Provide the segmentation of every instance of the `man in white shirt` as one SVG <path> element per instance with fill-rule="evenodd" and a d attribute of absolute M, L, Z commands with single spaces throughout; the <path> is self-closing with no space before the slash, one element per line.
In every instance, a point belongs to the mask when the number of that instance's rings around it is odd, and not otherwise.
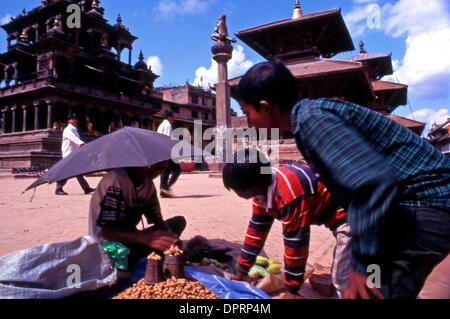
<path fill-rule="evenodd" d="M 171 160 L 169 163 L 169 167 L 161 174 L 161 178 L 160 189 L 161 189 L 160 196 L 167 198 L 174 198 L 175 196 L 170 188 L 175 184 L 181 173 L 181 169 L 180 165 L 176 163 Z M 172 137 L 172 133 L 173 129 L 172 124 L 174 120 L 173 111 L 165 111 L 164 116 L 165 120 L 159 125 L 157 132 L 160 134 L 166 135 Z"/>
<path fill-rule="evenodd" d="M 68 118 L 68 126 L 64 129 L 63 133 L 62 146 L 61 148 L 62 152 L 62 157 L 65 158 L 81 147 L 85 144 L 80 138 L 77 128 L 77 119 L 76 114 L 70 114 Z M 78 176 L 77 179 L 85 194 L 90 194 L 96 190 L 92 189 L 84 178 L 83 176 Z M 57 183 L 55 194 L 58 195 L 68 195 L 63 189 L 67 182 L 67 180 L 64 180 Z"/>

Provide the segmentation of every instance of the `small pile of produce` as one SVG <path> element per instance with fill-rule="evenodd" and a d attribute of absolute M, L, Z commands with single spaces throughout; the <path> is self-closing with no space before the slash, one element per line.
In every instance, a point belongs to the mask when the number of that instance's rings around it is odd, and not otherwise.
<path fill-rule="evenodd" d="M 143 279 L 136 283 L 130 288 L 117 295 L 117 296 L 112 299 L 218 299 L 218 296 L 213 293 L 197 282 L 192 280 L 171 278 L 163 282 L 152 285 L 146 285 Z"/>
<path fill-rule="evenodd" d="M 269 273 L 272 274 L 277 275 L 281 273 L 281 266 L 276 262 L 272 260 L 262 256 L 258 256 L 256 260 L 256 264 L 250 269 L 248 274 L 249 276 L 250 277 L 254 279 L 258 279 L 266 277 Z"/>
<path fill-rule="evenodd" d="M 183 251 L 177 246 L 176 245 L 172 245 L 169 249 L 164 252 L 165 255 L 174 256 L 179 256 L 183 255 Z"/>
<path fill-rule="evenodd" d="M 146 258 L 149 260 L 156 261 L 160 261 L 162 260 L 161 256 L 160 256 L 157 254 L 153 252 Z"/>

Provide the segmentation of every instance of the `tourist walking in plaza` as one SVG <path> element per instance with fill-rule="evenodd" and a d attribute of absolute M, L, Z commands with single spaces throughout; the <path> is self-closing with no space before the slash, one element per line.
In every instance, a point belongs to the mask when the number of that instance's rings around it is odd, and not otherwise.
<path fill-rule="evenodd" d="M 161 174 L 160 193 L 161 197 L 170 198 L 176 197 L 175 196 L 171 188 L 175 184 L 179 177 L 181 173 L 181 168 L 179 164 L 171 160 L 169 163 L 169 167 Z M 164 120 L 159 126 L 157 132 L 160 134 L 166 135 L 172 137 L 173 128 L 174 116 L 172 111 L 164 111 Z"/>
<path fill-rule="evenodd" d="M 81 147 L 85 144 L 80 138 L 77 128 L 78 121 L 77 120 L 76 114 L 70 114 L 68 118 L 68 126 L 64 129 L 63 133 L 62 146 L 62 157 L 65 158 Z M 91 188 L 88 183 L 83 176 L 78 176 L 77 179 L 85 194 L 90 194 L 96 190 Z M 55 194 L 58 195 L 68 195 L 63 189 L 67 182 L 67 180 L 64 180 L 57 183 Z"/>

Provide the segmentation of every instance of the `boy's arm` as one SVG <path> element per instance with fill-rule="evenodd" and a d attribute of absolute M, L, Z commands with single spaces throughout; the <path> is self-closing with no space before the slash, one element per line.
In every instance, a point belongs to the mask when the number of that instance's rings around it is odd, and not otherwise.
<path fill-rule="evenodd" d="M 304 275 L 309 254 L 310 232 L 310 216 L 307 212 L 303 204 L 300 203 L 295 205 L 287 205 L 281 212 L 281 216 L 288 216 L 287 220 L 282 220 L 283 226 L 283 235 L 285 251 L 285 255 L 284 259 L 285 265 L 284 273 L 285 277 L 285 284 L 288 291 L 293 294 L 298 294 L 299 291 L 304 281 Z"/>
<path fill-rule="evenodd" d="M 251 267 L 255 264 L 256 258 L 261 252 L 274 221 L 273 217 L 267 214 L 265 208 L 258 206 L 253 202 L 253 212 L 251 220 L 248 227 L 247 232 L 238 262 L 238 269 L 241 274 L 247 275 Z"/>
<path fill-rule="evenodd" d="M 348 219 L 352 232 L 352 259 L 351 264 L 353 269 L 362 274 L 366 274 L 366 267 L 372 263 L 379 251 L 380 241 L 381 225 L 387 213 L 393 205 L 397 194 L 397 183 L 396 176 L 385 159 L 375 150 L 352 128 L 346 125 L 339 116 L 327 111 L 311 111 L 298 123 L 294 125 L 297 141 L 301 144 L 302 152 L 321 174 L 333 179 L 330 183 L 338 186 L 337 191 L 343 190 L 342 194 L 349 194 L 350 198 L 345 199 L 348 203 Z"/>

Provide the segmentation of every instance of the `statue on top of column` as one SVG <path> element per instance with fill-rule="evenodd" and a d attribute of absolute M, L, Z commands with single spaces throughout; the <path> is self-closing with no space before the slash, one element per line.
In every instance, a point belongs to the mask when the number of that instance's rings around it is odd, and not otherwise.
<path fill-rule="evenodd" d="M 227 27 L 226 22 L 226 17 L 223 13 L 219 18 L 216 26 L 214 30 L 216 33 L 210 38 L 216 42 L 221 42 L 228 43 L 228 44 L 236 42 L 236 38 L 230 38 L 229 36 Z"/>

